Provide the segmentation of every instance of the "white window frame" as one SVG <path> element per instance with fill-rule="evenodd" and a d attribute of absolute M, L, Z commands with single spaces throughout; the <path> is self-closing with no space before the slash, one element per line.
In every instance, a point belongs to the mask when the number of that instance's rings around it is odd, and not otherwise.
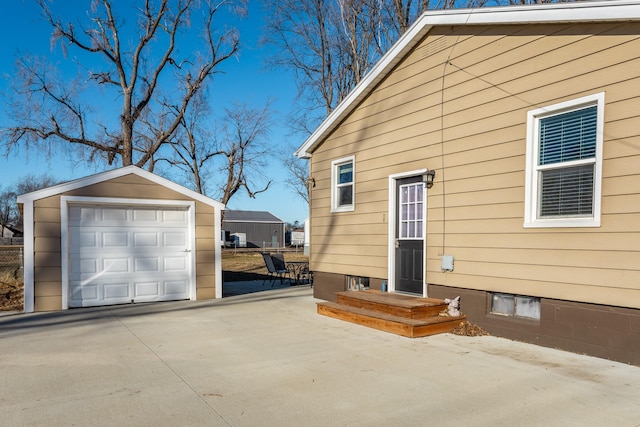
<path fill-rule="evenodd" d="M 601 203 L 602 161 L 605 94 L 602 92 L 530 111 L 527 115 L 526 165 L 525 188 L 525 213 L 524 228 L 565 227 L 600 227 Z M 539 136 L 540 120 L 552 116 L 586 108 L 593 106 L 597 106 L 597 122 L 595 159 L 573 161 L 564 163 L 563 167 L 568 167 L 594 163 L 593 208 L 593 215 L 586 217 L 568 217 L 542 218 L 538 217 L 539 199 L 539 173 L 542 168 L 538 166 L 539 146 Z"/>
<path fill-rule="evenodd" d="M 356 175 L 355 160 L 355 155 L 343 158 L 332 161 L 331 166 L 332 170 L 331 181 L 331 212 L 347 212 L 355 210 L 355 179 Z M 352 180 L 350 184 L 340 184 L 339 181 L 338 171 L 340 166 L 350 163 L 352 164 Z M 339 205 L 339 189 L 349 185 L 352 187 L 352 195 L 351 204 Z"/>

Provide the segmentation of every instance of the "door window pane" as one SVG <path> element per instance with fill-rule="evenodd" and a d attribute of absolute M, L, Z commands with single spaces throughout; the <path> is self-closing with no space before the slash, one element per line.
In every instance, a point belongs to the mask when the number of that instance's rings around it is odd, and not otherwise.
<path fill-rule="evenodd" d="M 404 239 L 419 239 L 423 237 L 423 232 L 424 206 L 423 202 L 424 194 L 424 183 L 413 183 L 400 186 L 399 214 L 400 222 L 399 238 Z"/>

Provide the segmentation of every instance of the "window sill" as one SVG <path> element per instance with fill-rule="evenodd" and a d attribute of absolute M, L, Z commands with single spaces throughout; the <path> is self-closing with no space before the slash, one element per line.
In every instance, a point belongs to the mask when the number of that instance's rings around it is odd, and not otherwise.
<path fill-rule="evenodd" d="M 340 207 L 331 209 L 331 213 L 350 212 L 352 212 L 356 209 L 352 206 L 347 206 L 349 207 Z"/>
<path fill-rule="evenodd" d="M 523 225 L 524 228 L 578 228 L 583 227 L 587 228 L 600 227 L 600 221 L 592 219 L 559 219 L 555 220 L 552 219 L 548 220 L 539 220 L 531 222 L 525 222 Z"/>

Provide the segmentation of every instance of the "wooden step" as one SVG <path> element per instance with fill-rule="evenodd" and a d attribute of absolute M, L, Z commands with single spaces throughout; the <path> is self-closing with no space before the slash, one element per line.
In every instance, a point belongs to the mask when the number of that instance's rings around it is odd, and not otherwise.
<path fill-rule="evenodd" d="M 317 303 L 317 312 L 322 315 L 392 333 L 402 336 L 412 338 L 422 337 L 451 331 L 467 318 L 464 316 L 454 317 L 434 316 L 422 319 L 414 319 L 383 313 L 377 311 L 330 302 Z"/>
<path fill-rule="evenodd" d="M 384 292 L 384 293 L 377 290 L 367 290 L 365 291 L 353 291 L 339 292 L 336 294 L 338 304 L 365 309 L 395 316 L 403 317 L 409 319 L 424 319 L 436 316 L 444 310 L 446 310 L 448 305 L 443 300 L 431 298 L 422 298 L 403 294 Z"/>

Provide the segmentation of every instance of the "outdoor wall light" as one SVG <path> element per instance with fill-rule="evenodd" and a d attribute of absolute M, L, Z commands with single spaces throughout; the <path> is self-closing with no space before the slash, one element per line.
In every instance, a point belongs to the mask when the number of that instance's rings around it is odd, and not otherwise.
<path fill-rule="evenodd" d="M 423 181 L 426 185 L 427 188 L 431 188 L 433 186 L 434 182 L 435 174 L 435 170 L 427 170 L 423 175 Z"/>
<path fill-rule="evenodd" d="M 315 180 L 313 177 L 309 177 L 306 181 L 307 185 L 311 187 L 311 188 L 315 188 L 316 185 Z"/>

